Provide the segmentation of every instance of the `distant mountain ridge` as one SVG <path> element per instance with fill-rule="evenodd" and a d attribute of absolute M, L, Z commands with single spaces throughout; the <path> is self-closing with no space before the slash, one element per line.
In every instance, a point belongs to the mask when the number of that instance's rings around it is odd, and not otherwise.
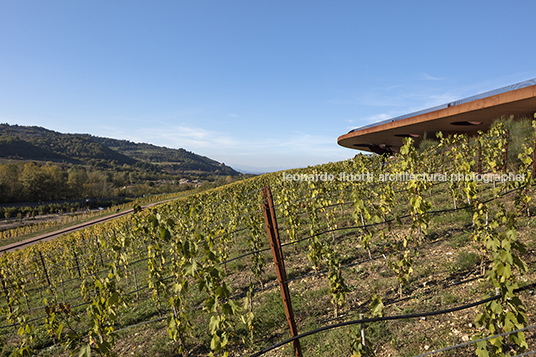
<path fill-rule="evenodd" d="M 19 160 L 41 160 L 62 161 L 80 164 L 115 166 L 129 165 L 134 166 L 153 166 L 158 169 L 170 173 L 180 173 L 228 175 L 234 176 L 240 174 L 230 167 L 209 158 L 182 149 L 172 149 L 144 143 L 136 143 L 129 141 L 94 136 L 87 134 L 65 134 L 36 126 L 21 126 L 4 123 L 0 125 L 0 158 Z"/>

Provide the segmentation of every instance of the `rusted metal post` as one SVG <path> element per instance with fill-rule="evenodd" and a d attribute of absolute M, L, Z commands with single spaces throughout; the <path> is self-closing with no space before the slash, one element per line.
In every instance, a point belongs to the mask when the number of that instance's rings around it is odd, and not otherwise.
<path fill-rule="evenodd" d="M 287 279 L 283 256 L 279 237 L 276 217 L 271 192 L 269 186 L 262 187 L 263 200 L 263 210 L 266 227 L 269 239 L 275 266 L 285 310 L 286 315 L 292 338 L 298 334 L 294 317 L 289 290 L 288 288 Z M 296 357 L 302 357 L 301 345 L 299 339 L 293 340 L 293 345 Z"/>

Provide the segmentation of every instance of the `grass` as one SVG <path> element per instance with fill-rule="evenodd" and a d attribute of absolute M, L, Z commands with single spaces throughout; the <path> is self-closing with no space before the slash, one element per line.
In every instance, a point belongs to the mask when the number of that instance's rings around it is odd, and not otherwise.
<path fill-rule="evenodd" d="M 462 250 L 459 251 L 456 259 L 454 263 L 449 263 L 447 267 L 447 271 L 454 273 L 464 271 L 470 271 L 476 268 L 476 264 L 480 262 L 480 258 L 479 254 L 470 251 Z"/>

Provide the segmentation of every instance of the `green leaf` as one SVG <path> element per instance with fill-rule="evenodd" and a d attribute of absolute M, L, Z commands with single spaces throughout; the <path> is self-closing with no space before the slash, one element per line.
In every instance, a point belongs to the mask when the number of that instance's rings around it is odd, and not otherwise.
<path fill-rule="evenodd" d="M 206 301 L 206 308 L 210 311 L 211 311 L 215 310 L 217 301 L 214 297 L 208 297 Z"/>
<path fill-rule="evenodd" d="M 229 338 L 227 333 L 225 332 L 223 332 L 221 336 L 221 348 L 222 348 L 228 345 L 229 341 Z"/>
<path fill-rule="evenodd" d="M 490 344 L 498 348 L 501 348 L 503 344 L 502 338 L 501 337 L 497 337 L 488 340 Z"/>
<path fill-rule="evenodd" d="M 224 282 L 221 283 L 223 284 L 216 289 L 216 294 L 220 297 L 225 298 L 229 297 L 230 293 L 230 291 L 226 283 Z"/>
<path fill-rule="evenodd" d="M 108 305 L 110 306 L 114 305 L 119 301 L 120 297 L 118 293 L 117 292 L 113 292 L 109 298 L 108 301 Z"/>
<path fill-rule="evenodd" d="M 510 264 L 510 265 L 513 264 L 513 259 L 511 254 L 509 250 L 501 250 L 500 255 L 501 260 Z M 509 245 L 508 248 L 510 248 Z M 504 241 L 503 242 L 504 244 Z"/>
<path fill-rule="evenodd" d="M 222 305 L 222 307 L 224 314 L 229 315 L 234 315 L 234 310 L 233 306 L 229 303 L 226 303 Z"/>
<path fill-rule="evenodd" d="M 91 357 L 91 348 L 89 344 L 87 345 L 85 345 L 81 348 L 78 356 L 81 357 Z"/>
<path fill-rule="evenodd" d="M 498 277 L 503 277 L 505 273 L 505 266 L 501 262 L 497 264 L 496 263 L 495 268 L 496 272 Z"/>
<path fill-rule="evenodd" d="M 186 263 L 185 266 L 185 272 L 186 274 L 194 277 L 197 269 L 197 262 L 194 260 L 192 260 L 191 263 Z"/>
<path fill-rule="evenodd" d="M 372 302 L 370 306 L 372 316 L 375 316 L 382 317 L 383 315 L 384 304 L 383 304 L 381 296 L 374 294 L 372 298 Z"/>
<path fill-rule="evenodd" d="M 160 236 L 164 241 L 169 242 L 171 238 L 171 234 L 169 230 L 166 228 L 161 226 L 160 229 Z"/>
<path fill-rule="evenodd" d="M 63 330 L 64 326 L 64 325 L 65 324 L 61 323 L 56 331 L 56 334 L 58 338 L 61 338 L 61 334 Z"/>
<path fill-rule="evenodd" d="M 511 334 L 510 337 L 511 341 L 518 345 L 520 347 L 525 349 L 528 348 L 528 345 L 526 341 L 525 336 L 523 332 L 516 332 L 518 333 Z"/>
<path fill-rule="evenodd" d="M 522 260 L 521 259 L 518 255 L 514 254 L 512 256 L 513 260 L 513 264 L 520 272 L 522 274 L 526 272 L 527 272 L 528 268 L 527 264 Z"/>
<path fill-rule="evenodd" d="M 476 351 L 475 351 L 478 357 L 489 357 L 489 353 L 487 350 L 486 345 L 486 341 L 480 341 L 476 343 L 477 348 Z M 473 338 L 475 338 L 474 336 Z"/>
<path fill-rule="evenodd" d="M 211 346 L 211 350 L 220 350 L 221 348 L 221 342 L 219 336 L 216 334 L 214 334 L 212 338 L 210 348 Z"/>
<path fill-rule="evenodd" d="M 497 315 L 499 315 L 502 311 L 502 307 L 500 303 L 495 300 L 490 302 L 490 308 L 493 313 Z"/>
<path fill-rule="evenodd" d="M 217 330 L 218 330 L 221 319 L 217 315 L 213 315 L 210 320 L 209 327 L 209 329 L 213 335 Z"/>

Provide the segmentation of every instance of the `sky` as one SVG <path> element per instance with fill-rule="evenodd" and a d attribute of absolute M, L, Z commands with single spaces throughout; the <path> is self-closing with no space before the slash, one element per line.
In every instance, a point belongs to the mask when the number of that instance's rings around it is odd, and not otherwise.
<path fill-rule="evenodd" d="M 0 0 L 0 123 L 38 126 L 64 133 L 82 133 L 189 150 L 243 171 L 264 172 L 308 166 L 352 158 L 357 151 L 338 146 L 337 138 L 354 128 L 474 95 L 536 77 L 536 2 L 532 0 L 496 1 L 357 1 L 274 0 L 268 1 L 177 0 L 169 1 L 82 0 L 74 1 Z"/>

